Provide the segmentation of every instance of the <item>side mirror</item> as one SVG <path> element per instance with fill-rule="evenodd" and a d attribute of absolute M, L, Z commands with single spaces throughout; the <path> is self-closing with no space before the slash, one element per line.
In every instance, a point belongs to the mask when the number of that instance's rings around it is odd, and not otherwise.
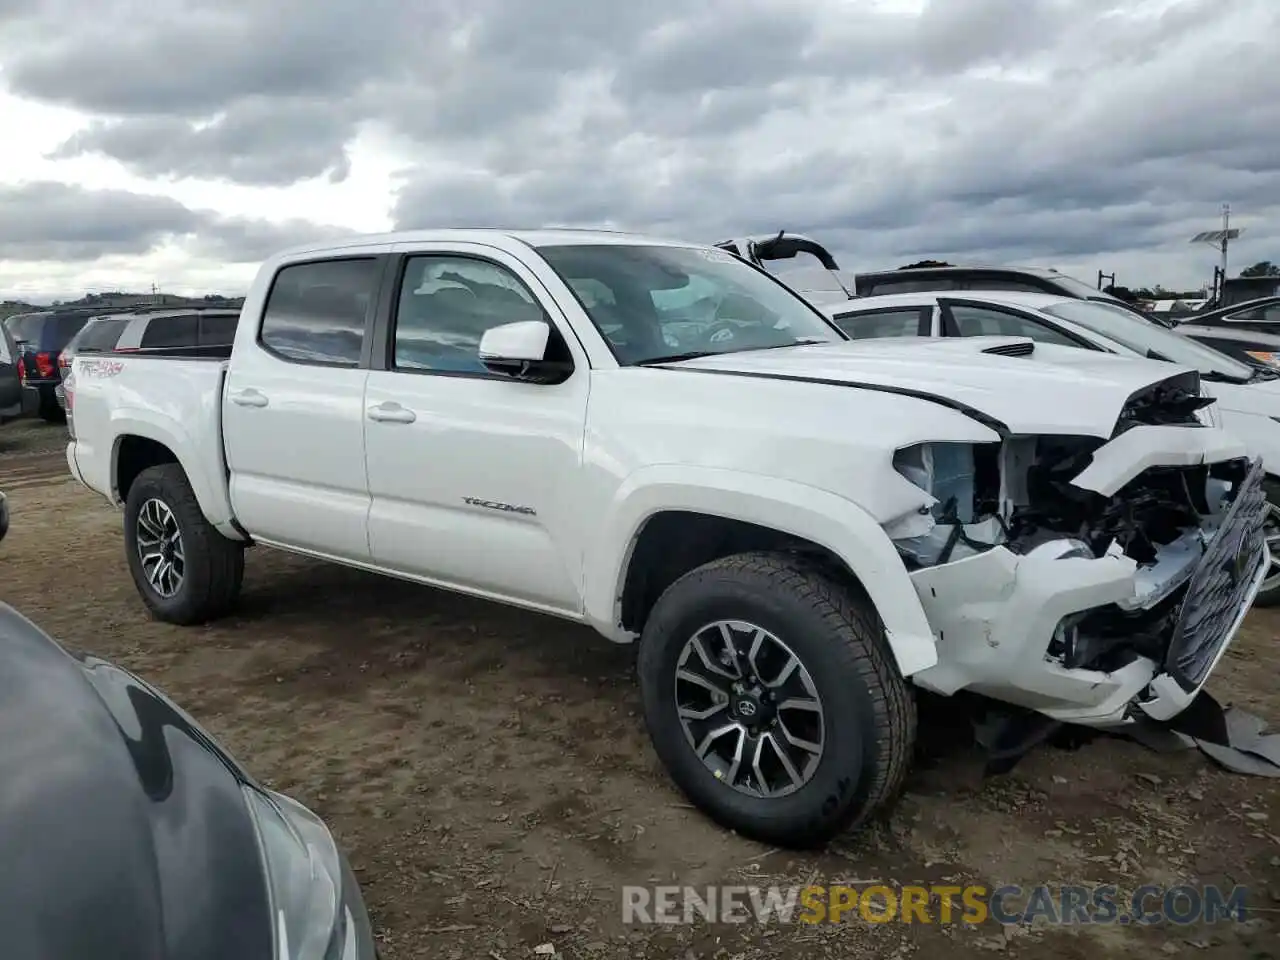
<path fill-rule="evenodd" d="M 520 321 L 497 326 L 484 331 L 479 346 L 479 359 L 490 371 L 528 382 L 551 384 L 563 382 L 572 371 L 572 363 L 567 357 L 563 360 L 550 359 L 548 355 L 552 342 L 552 327 L 545 321 Z"/>

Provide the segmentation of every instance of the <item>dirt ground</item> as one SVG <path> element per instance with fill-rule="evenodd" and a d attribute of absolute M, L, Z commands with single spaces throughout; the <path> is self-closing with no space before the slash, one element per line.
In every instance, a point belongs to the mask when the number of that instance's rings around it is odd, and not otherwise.
<path fill-rule="evenodd" d="M 643 731 L 630 651 L 560 621 L 261 549 L 250 551 L 242 607 L 234 618 L 203 628 L 176 628 L 150 621 L 136 595 L 123 560 L 119 514 L 66 477 L 63 428 L 21 422 L 0 427 L 0 488 L 11 496 L 11 535 L 0 547 L 0 595 L 64 643 L 116 660 L 166 690 L 271 786 L 300 798 L 328 821 L 356 868 L 386 960 L 535 957 L 544 943 L 566 958 L 723 958 L 902 957 L 945 949 L 953 957 L 1006 956 L 1085 960 L 1158 956 L 1280 958 L 1280 781 L 1232 776 L 1193 752 L 1164 755 L 1121 740 L 1102 739 L 1075 751 L 1041 747 L 1007 776 L 984 780 L 977 748 L 932 730 L 922 737 L 922 760 L 891 820 L 811 856 L 771 850 L 721 830 L 685 804 L 660 768 Z M 855 918 L 837 925 L 623 925 L 623 884 L 766 884 L 875 880 L 888 883 L 1079 884 L 1248 886 L 1249 921 L 1189 927 L 1084 926 L 1028 929 L 983 925 L 869 924 Z M 1221 701 L 1242 704 L 1280 726 L 1280 612 L 1254 611 L 1210 686 Z"/>

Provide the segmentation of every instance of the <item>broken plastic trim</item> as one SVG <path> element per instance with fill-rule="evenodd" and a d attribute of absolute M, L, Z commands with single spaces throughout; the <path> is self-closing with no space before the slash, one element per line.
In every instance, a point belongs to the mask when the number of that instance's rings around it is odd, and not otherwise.
<path fill-rule="evenodd" d="M 1113 439 L 1135 426 L 1167 426 L 1206 427 L 1197 415 L 1198 411 L 1216 402 L 1216 398 L 1202 394 L 1199 371 L 1187 370 L 1138 390 L 1127 399 L 1117 420 L 1112 435 Z"/>

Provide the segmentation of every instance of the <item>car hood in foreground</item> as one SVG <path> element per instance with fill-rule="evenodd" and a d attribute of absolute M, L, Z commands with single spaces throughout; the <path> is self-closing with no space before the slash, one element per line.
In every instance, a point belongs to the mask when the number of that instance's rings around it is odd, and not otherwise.
<path fill-rule="evenodd" d="M 971 337 L 963 338 L 883 338 L 721 354 L 667 365 L 671 369 L 826 383 L 920 395 L 986 416 L 1011 433 L 1110 437 L 1126 401 L 1142 389 L 1191 369 L 1166 363 L 1040 343 L 1017 337 Z M 1024 356 L 1009 356 L 989 353 L 993 348 L 1024 351 L 1033 348 Z"/>
<path fill-rule="evenodd" d="M 254 827 L 246 809 L 236 768 L 191 721 L 163 696 L 127 672 L 102 661 L 73 657 L 12 609 L 0 603 L 0 778 L 0 864 L 0 934 L 4 957 L 73 960 L 94 957 L 127 957 L 133 960 L 268 960 L 273 950 L 268 898 Z"/>

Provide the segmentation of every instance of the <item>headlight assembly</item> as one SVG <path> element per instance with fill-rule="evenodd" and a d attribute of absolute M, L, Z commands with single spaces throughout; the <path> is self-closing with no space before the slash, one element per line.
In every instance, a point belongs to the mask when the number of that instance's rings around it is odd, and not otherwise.
<path fill-rule="evenodd" d="M 962 522 L 971 522 L 974 518 L 976 483 L 976 472 L 974 444 L 959 442 L 926 442 L 895 450 L 893 461 L 895 469 L 905 478 L 938 501 L 931 510 L 936 520 L 951 516 Z"/>
<path fill-rule="evenodd" d="M 357 948 L 355 929 L 343 898 L 343 873 L 341 856 L 326 826 L 309 810 L 287 797 L 244 786 L 243 793 L 256 830 L 266 875 L 275 944 L 275 960 L 352 960 L 362 955 Z"/>
<path fill-rule="evenodd" d="M 936 500 L 928 510 L 935 525 L 927 534 L 896 539 L 895 544 L 910 566 L 927 567 L 983 552 L 1004 541 L 1004 528 L 997 513 L 1000 490 L 998 444 L 939 441 L 915 444 L 895 451 L 892 464 L 899 474 Z"/>

